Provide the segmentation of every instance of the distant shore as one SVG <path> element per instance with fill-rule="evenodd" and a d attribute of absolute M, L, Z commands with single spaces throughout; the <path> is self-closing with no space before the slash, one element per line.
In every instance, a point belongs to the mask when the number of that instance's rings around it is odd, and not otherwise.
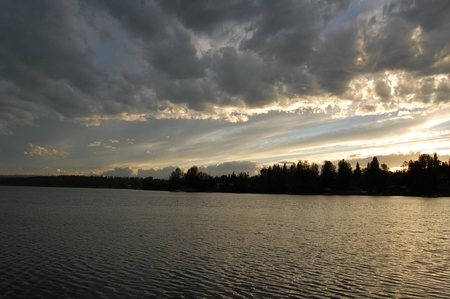
<path fill-rule="evenodd" d="M 216 185 L 212 188 L 199 190 L 193 188 L 169 189 L 169 180 L 146 178 L 130 177 L 108 177 L 86 176 L 72 176 L 62 175 L 60 176 L 0 176 L 0 186 L 46 187 L 71 188 L 117 189 L 151 190 L 155 191 L 184 192 L 188 193 L 197 192 L 232 193 L 272 194 L 313 195 L 321 195 L 332 196 L 337 195 L 354 196 L 421 196 L 433 198 L 434 197 L 446 197 L 450 195 L 441 193 L 431 194 L 421 194 L 409 193 L 404 189 L 394 186 L 396 192 L 383 192 L 377 193 L 359 189 L 355 187 L 350 188 L 347 190 L 327 190 L 323 192 L 310 192 L 302 193 L 285 191 L 287 192 L 263 192 L 256 190 L 250 190 L 242 191 L 229 188 L 226 190 L 220 188 L 220 185 Z M 152 185 L 147 185 L 150 180 Z"/>

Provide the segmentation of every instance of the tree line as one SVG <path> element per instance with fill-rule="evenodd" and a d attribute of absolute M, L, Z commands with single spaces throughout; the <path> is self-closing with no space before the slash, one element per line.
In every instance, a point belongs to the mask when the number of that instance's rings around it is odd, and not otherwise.
<path fill-rule="evenodd" d="M 247 171 L 214 177 L 199 170 L 197 166 L 193 166 L 184 173 L 179 167 L 173 171 L 168 179 L 114 177 L 82 176 L 50 176 L 28 177 L 0 177 L 0 185 L 6 185 L 104 188 L 126 188 L 152 190 L 211 192 L 307 194 L 369 194 L 402 195 L 450 195 L 450 162 L 441 162 L 436 153 L 434 155 L 422 154 L 414 161 L 404 162 L 401 170 L 392 172 L 386 164 L 380 164 L 376 156 L 363 169 L 358 162 L 353 170 L 351 164 L 343 159 L 335 164 L 327 160 L 321 165 L 300 160 L 296 163 L 276 163 L 270 166 L 262 168 L 258 174 L 251 176 Z"/>
<path fill-rule="evenodd" d="M 143 179 L 136 177 L 123 177 L 101 176 L 63 175 L 56 176 L 0 176 L 0 185 L 21 186 L 32 186 L 55 187 L 91 188 L 103 188 L 126 189 L 138 189 L 142 188 Z"/>
<path fill-rule="evenodd" d="M 234 173 L 227 175 L 212 177 L 198 170 L 196 166 L 191 167 L 185 174 L 178 168 L 171 174 L 168 184 L 168 190 L 197 191 L 209 191 L 232 192 L 306 194 L 383 194 L 406 195 L 449 195 L 449 187 L 450 169 L 449 162 L 441 162 L 437 155 L 421 154 L 416 161 L 403 162 L 402 170 L 392 172 L 386 164 L 380 164 L 376 156 L 363 169 L 358 162 L 353 170 L 351 164 L 343 159 L 338 161 L 336 165 L 330 161 L 324 161 L 322 165 L 301 160 L 289 165 L 285 163 L 281 164 L 277 163 L 261 169 L 258 175 L 251 176 L 246 172 Z"/>

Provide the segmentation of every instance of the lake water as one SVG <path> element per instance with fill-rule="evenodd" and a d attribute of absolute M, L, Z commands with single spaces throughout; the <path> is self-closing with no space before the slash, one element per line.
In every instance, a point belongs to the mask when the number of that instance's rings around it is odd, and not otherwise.
<path fill-rule="evenodd" d="M 447 298 L 450 292 L 450 198 L 302 196 L 204 193 L 178 193 L 123 190 L 13 187 L 0 187 L 0 298 L 169 298 L 363 298 Z"/>

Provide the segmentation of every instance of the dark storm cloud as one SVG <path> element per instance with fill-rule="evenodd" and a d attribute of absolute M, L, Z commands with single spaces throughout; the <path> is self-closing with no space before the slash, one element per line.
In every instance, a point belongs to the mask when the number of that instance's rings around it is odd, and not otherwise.
<path fill-rule="evenodd" d="M 65 80 L 71 85 L 85 92 L 92 92 L 100 76 L 106 75 L 92 61 L 92 52 L 82 44 L 78 45 L 76 28 L 78 19 L 76 8 L 72 7 L 69 2 L 50 1 L 46 0 L 40 2 L 32 1 L 6 1 L 0 3 L 0 27 L 1 53 L 0 58 L 2 78 L 20 85 L 22 89 L 32 92 L 39 91 L 49 85 L 51 80 Z"/>
<path fill-rule="evenodd" d="M 18 102 L 30 102 L 30 106 L 35 108 L 33 103 L 47 104 L 52 108 L 58 111 L 59 102 L 70 98 L 70 105 L 75 106 L 74 113 L 81 107 L 72 96 L 72 89 L 91 94 L 102 77 L 107 75 L 92 62 L 92 52 L 81 43 L 76 29 L 78 18 L 74 7 L 68 2 L 43 1 L 38 3 L 34 1 L 1 1 L 0 6 L 0 79 L 2 83 L 0 87 L 0 107 L 4 110 L 11 110 Z M 18 123 L 28 123 L 36 117 L 37 111 L 29 113 L 20 113 L 14 114 Z M 59 94 L 55 100 L 51 96 Z"/>
<path fill-rule="evenodd" d="M 391 96 L 391 90 L 390 88 L 385 82 L 381 81 L 377 81 L 375 84 L 375 91 L 376 95 L 380 97 L 382 102 L 385 102 L 389 100 Z"/>
<path fill-rule="evenodd" d="M 445 1 L 404 1 L 394 2 L 384 7 L 384 14 L 387 19 L 387 24 L 380 31 L 377 37 L 368 40 L 367 50 L 370 54 L 372 66 L 377 70 L 394 69 L 398 69 L 417 72 L 424 75 L 444 73 L 450 71 L 450 64 L 448 63 L 444 66 L 438 66 L 435 64 L 449 53 L 450 25 L 450 2 Z M 378 25 L 373 22 L 372 26 Z"/>
<path fill-rule="evenodd" d="M 201 60 L 196 57 L 196 50 L 191 42 L 190 37 L 186 29 L 178 25 L 175 19 L 163 14 L 160 7 L 155 2 L 119 1 L 102 1 L 98 0 L 98 5 L 109 12 L 127 31 L 131 39 L 138 40 L 144 43 L 144 51 L 147 59 L 156 69 L 165 73 L 169 79 L 178 79 L 202 77 L 204 74 L 204 67 Z"/>
<path fill-rule="evenodd" d="M 322 89 L 333 94 L 342 94 L 347 88 L 348 83 L 356 74 L 362 70 L 361 66 L 357 62 L 357 57 L 362 53 L 358 46 L 358 21 L 351 21 L 327 32 L 326 38 L 318 42 L 316 51 L 311 56 L 309 60 L 309 64 L 311 71 L 316 77 L 318 83 Z"/>
<path fill-rule="evenodd" d="M 384 12 L 394 17 L 398 16 L 414 26 L 420 26 L 427 31 L 437 30 L 444 31 L 449 29 L 450 22 L 448 18 L 450 3 L 444 0 L 440 1 L 434 1 L 406 0 L 402 0 L 404 1 L 392 2 L 384 7 Z"/>
<path fill-rule="evenodd" d="M 194 110 L 174 117 L 190 117 L 189 113 L 204 113 L 208 117 L 212 107 L 242 109 L 281 105 L 280 103 L 301 97 L 305 101 L 311 101 L 306 96 L 327 94 L 352 100 L 360 100 L 348 92 L 351 81 L 366 74 L 372 74 L 374 78 L 387 71 L 406 72 L 401 90 L 393 86 L 392 95 L 396 96 L 420 89 L 420 93 L 413 98 L 425 103 L 445 102 L 448 79 L 434 85 L 430 94 L 424 84 L 425 76 L 450 73 L 450 5 L 448 1 L 392 1 L 382 8 L 379 2 L 369 2 L 368 9 L 356 17 L 352 14 L 359 2 L 339 1 L 123 1 L 116 0 L 25 1 L 0 1 L 0 133 L 8 133 L 8 124 L 31 124 L 40 116 L 55 113 L 61 117 L 83 121 L 117 118 L 132 119 L 155 116 L 169 106 L 177 106 Z M 384 81 L 374 84 L 373 95 L 385 102 L 392 101 Z"/>
<path fill-rule="evenodd" d="M 258 58 L 245 53 L 241 56 L 235 48 L 227 47 L 222 49 L 215 54 L 212 60 L 211 69 L 215 74 L 214 80 L 217 84 L 220 90 L 233 97 L 237 97 L 241 99 L 250 106 L 261 106 L 270 102 L 275 97 L 273 72 L 270 71 L 271 64 L 265 62 Z"/>
<path fill-rule="evenodd" d="M 214 84 L 206 78 L 202 78 L 200 79 L 188 79 L 172 81 L 164 80 L 159 83 L 155 88 L 157 95 L 160 100 L 167 100 L 173 103 L 181 104 L 186 103 L 189 108 L 196 110 L 203 110 L 206 103 L 213 103 L 216 98 L 214 94 Z"/>
<path fill-rule="evenodd" d="M 320 1 L 262 1 L 260 4 L 260 14 L 256 19 L 254 25 L 250 28 L 255 31 L 251 38 L 245 41 L 241 45 L 241 49 L 252 50 L 267 59 L 274 58 L 289 66 L 299 66 L 303 64 L 312 50 L 313 44 L 317 39 L 321 30 L 331 18 L 347 9 L 350 1 L 338 1 L 334 2 Z"/>
<path fill-rule="evenodd" d="M 196 0 L 190 1 L 177 0 L 173 1 L 158 1 L 164 11 L 179 18 L 185 27 L 199 33 L 211 34 L 216 30 L 221 30 L 224 23 L 232 21 L 235 22 L 245 22 L 247 21 L 259 13 L 258 2 L 254 1 L 212 1 Z"/>

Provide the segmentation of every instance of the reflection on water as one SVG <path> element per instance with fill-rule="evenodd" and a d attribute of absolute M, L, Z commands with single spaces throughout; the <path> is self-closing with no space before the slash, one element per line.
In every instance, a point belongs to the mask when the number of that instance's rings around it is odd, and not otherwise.
<path fill-rule="evenodd" d="M 178 193 L 118 190 L 0 187 L 0 295 L 6 298 L 23 297 L 43 298 L 56 297 L 96 298 L 147 297 L 265 297 L 401 298 L 447 298 L 450 279 L 450 198 L 356 197 Z"/>

